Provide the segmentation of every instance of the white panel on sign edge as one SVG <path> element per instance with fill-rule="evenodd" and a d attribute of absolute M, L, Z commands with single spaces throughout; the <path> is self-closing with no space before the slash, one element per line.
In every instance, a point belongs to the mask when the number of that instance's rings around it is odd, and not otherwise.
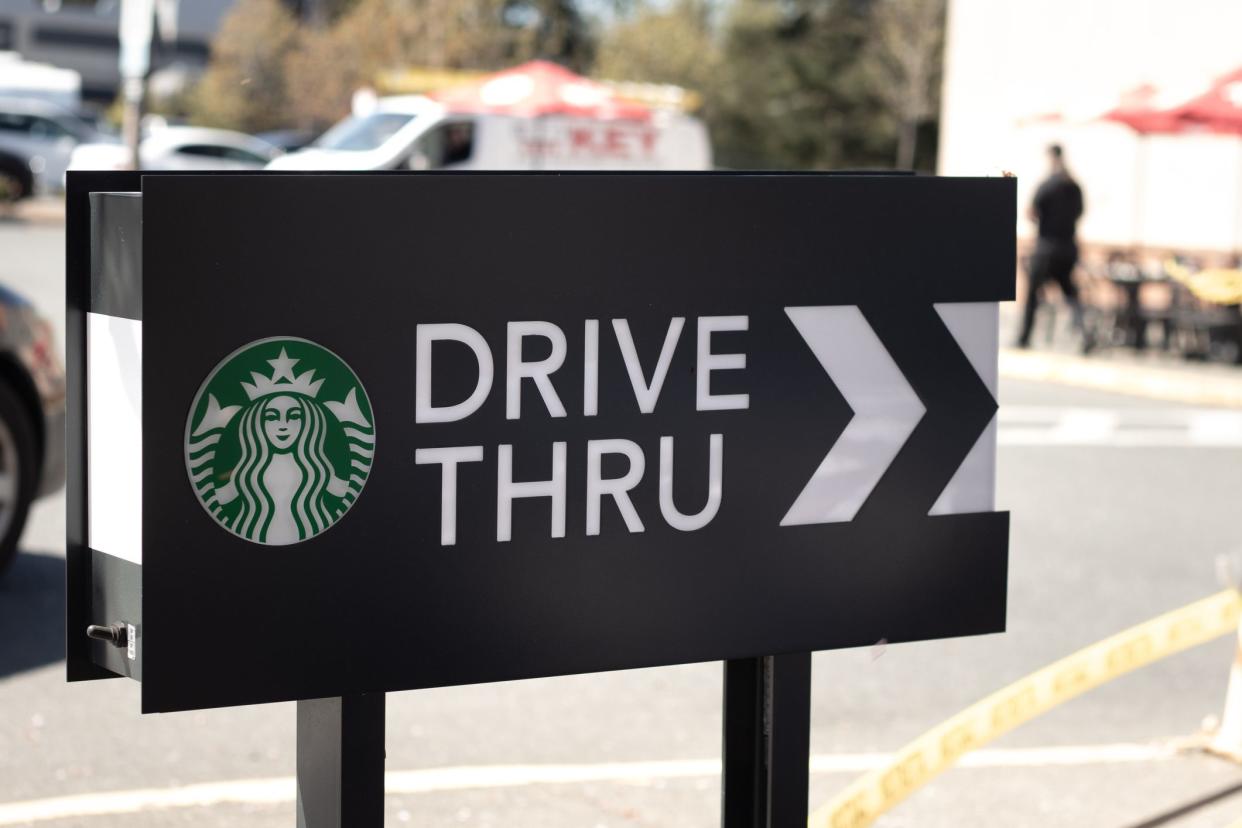
<path fill-rule="evenodd" d="M 142 556 L 141 496 L 142 492 L 142 321 L 94 313 L 87 313 L 87 437 L 88 545 L 92 549 L 139 564 Z"/>
<path fill-rule="evenodd" d="M 967 303 L 940 303 L 933 305 L 945 325 L 995 400 L 998 395 L 999 304 L 991 301 Z M 995 511 L 996 460 L 998 433 L 998 420 L 994 415 L 928 514 L 941 515 Z"/>

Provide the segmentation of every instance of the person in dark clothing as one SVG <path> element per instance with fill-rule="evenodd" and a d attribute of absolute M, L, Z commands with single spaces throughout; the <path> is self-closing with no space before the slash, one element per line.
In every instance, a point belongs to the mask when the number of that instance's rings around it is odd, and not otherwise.
<path fill-rule="evenodd" d="M 1084 201 L 1081 188 L 1066 169 L 1062 147 L 1054 144 L 1048 150 L 1052 173 L 1037 189 L 1029 215 L 1038 225 L 1037 241 L 1029 263 L 1027 293 L 1018 347 L 1028 347 L 1041 291 L 1050 281 L 1057 284 L 1071 309 L 1075 328 L 1083 334 L 1084 350 L 1090 350 L 1090 340 L 1084 326 L 1082 308 L 1072 274 L 1078 259 L 1076 239 L 1076 225 L 1084 210 Z"/>

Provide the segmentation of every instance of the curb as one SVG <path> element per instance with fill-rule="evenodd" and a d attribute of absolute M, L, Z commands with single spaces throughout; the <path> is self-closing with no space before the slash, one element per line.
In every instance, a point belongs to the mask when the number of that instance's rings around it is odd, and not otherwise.
<path fill-rule="evenodd" d="M 5 206 L 0 206 L 0 221 L 10 221 L 20 223 L 48 225 L 63 225 L 65 218 L 65 207 L 63 198 L 57 197 L 47 197 L 24 200 L 15 205 Z"/>
<path fill-rule="evenodd" d="M 1076 387 L 1194 405 L 1233 407 L 1242 407 L 1242 371 L 1216 370 L 1211 366 L 1168 367 L 1146 363 L 1115 361 L 1064 354 L 1008 349 L 1002 349 L 999 358 L 999 373 L 1003 378 L 1056 383 Z"/>

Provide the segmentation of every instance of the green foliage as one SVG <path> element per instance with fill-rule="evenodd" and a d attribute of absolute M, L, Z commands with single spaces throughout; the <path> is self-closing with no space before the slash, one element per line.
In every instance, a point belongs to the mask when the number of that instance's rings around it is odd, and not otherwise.
<path fill-rule="evenodd" d="M 605 34 L 599 46 L 594 72 L 597 77 L 617 80 L 669 84 L 701 92 L 714 86 L 721 61 L 720 50 L 711 25 L 711 7 L 703 0 L 678 0 L 672 6 L 659 9 L 645 8 L 629 19 L 618 22 Z"/>
<path fill-rule="evenodd" d="M 596 37 L 588 19 L 574 0 L 507 0 L 502 16 L 509 29 L 518 35 L 515 45 L 522 53 L 516 60 L 539 58 L 551 60 L 583 73 L 590 70 L 595 55 Z"/>
<path fill-rule="evenodd" d="M 873 26 L 865 56 L 865 65 L 875 92 L 883 102 L 898 131 L 896 166 L 906 168 L 914 166 L 918 146 L 919 126 L 937 114 L 942 73 L 946 0 L 875 0 L 872 13 Z"/>
<path fill-rule="evenodd" d="M 700 93 L 719 165 L 737 168 L 829 169 L 932 165 L 946 0 L 650 0 L 597 0 L 591 8 L 610 10 L 607 24 L 593 25 L 582 0 L 336 0 L 318 25 L 302 25 L 276 0 L 239 0 L 218 34 L 211 63 L 191 106 L 196 121 L 253 131 L 290 125 L 325 126 L 347 112 L 353 90 L 373 83 L 379 72 L 410 67 L 497 70 L 534 58 L 549 59 L 601 78 L 675 84 Z"/>
<path fill-rule="evenodd" d="M 256 132 L 283 126 L 326 126 L 347 112 L 353 90 L 373 83 L 378 71 L 412 66 L 495 70 L 537 57 L 555 60 L 583 72 L 588 69 L 594 53 L 594 38 L 587 21 L 571 0 L 346 0 L 325 5 L 313 24 L 300 24 L 278 0 L 239 0 L 224 22 L 214 44 L 211 64 L 199 87 L 191 113 L 197 122 Z"/>
<path fill-rule="evenodd" d="M 751 168 L 823 169 L 887 166 L 892 158 L 893 131 L 885 122 L 883 106 L 870 87 L 862 62 L 868 31 L 868 4 L 843 0 L 736 0 L 725 22 L 723 71 L 708 110 L 719 163 L 729 166 Z"/>
<path fill-rule="evenodd" d="M 299 25 L 280 0 L 239 0 L 223 21 L 214 43 L 211 65 L 199 84 L 190 107 L 193 120 L 199 123 L 254 132 L 288 126 L 293 115 L 286 76 L 286 61 L 299 45 Z"/>
<path fill-rule="evenodd" d="M 594 74 L 607 78 L 677 84 L 700 92 L 704 102 L 701 115 L 708 121 L 718 164 L 736 168 L 822 169 L 869 168 L 932 166 L 934 153 L 915 154 L 917 140 L 937 111 L 945 0 L 729 0 L 720 8 L 706 0 L 676 0 L 671 5 L 641 6 L 603 33 Z M 923 149 L 932 150 L 932 141 L 923 140 Z"/>

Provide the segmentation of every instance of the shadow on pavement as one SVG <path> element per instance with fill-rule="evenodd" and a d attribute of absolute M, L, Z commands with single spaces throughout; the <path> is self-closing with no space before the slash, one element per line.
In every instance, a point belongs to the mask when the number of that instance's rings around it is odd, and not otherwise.
<path fill-rule="evenodd" d="M 62 660 L 64 656 L 65 616 L 64 592 L 65 574 L 65 561 L 63 557 L 34 553 L 20 552 L 7 573 L 0 577 L 0 636 L 0 678 Z"/>
<path fill-rule="evenodd" d="M 1129 827 L 1131 828 L 1157 828 L 1171 823 L 1198 810 L 1233 796 L 1242 792 L 1242 784 L 1232 784 L 1217 791 L 1185 804 L 1179 806 L 1167 812 Z"/>

